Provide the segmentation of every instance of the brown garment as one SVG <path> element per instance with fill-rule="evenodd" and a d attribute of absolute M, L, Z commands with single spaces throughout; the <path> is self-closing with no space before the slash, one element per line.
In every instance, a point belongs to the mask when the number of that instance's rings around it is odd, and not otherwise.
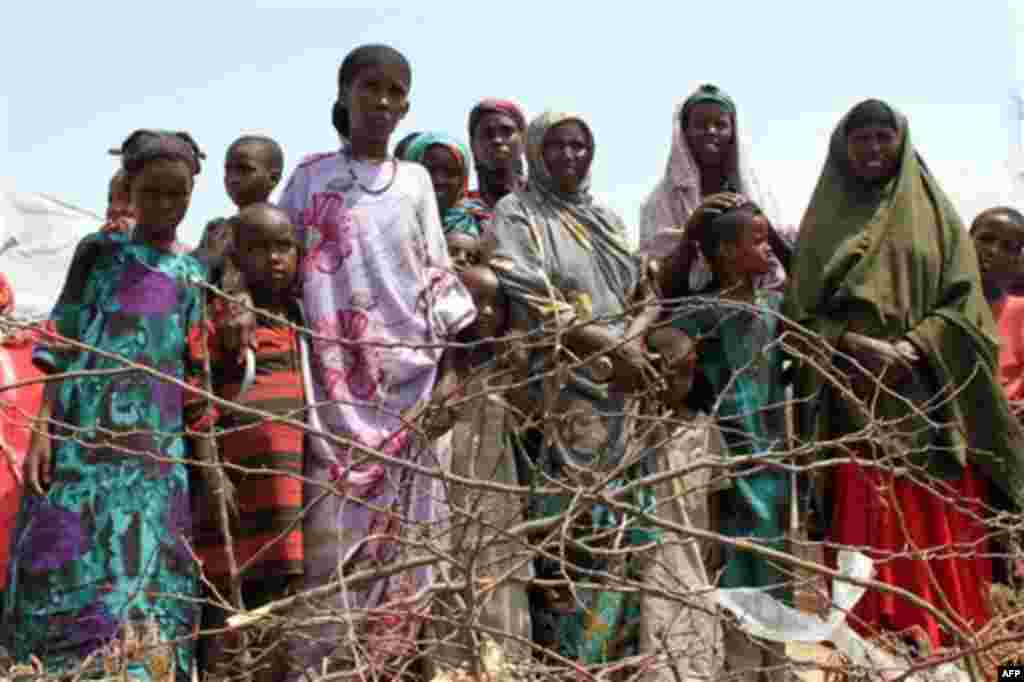
<path fill-rule="evenodd" d="M 673 595 L 663 598 L 645 595 L 641 605 L 640 647 L 643 654 L 657 654 L 659 659 L 646 676 L 647 681 L 668 682 L 717 679 L 722 663 L 722 635 L 714 604 L 708 596 L 713 586 L 706 565 L 707 543 L 662 528 L 663 537 L 656 550 L 644 557 L 644 583 Z M 658 484 L 655 488 L 657 518 L 664 522 L 708 531 L 712 524 L 708 502 L 713 480 L 712 468 L 706 467 L 682 473 L 704 459 L 722 455 L 722 442 L 717 428 L 709 417 L 699 416 L 681 425 L 666 422 L 654 429 L 652 445 L 656 445 L 657 473 L 680 470 L 680 475 Z M 666 438 L 669 427 L 674 432 Z"/>
<path fill-rule="evenodd" d="M 479 601 L 471 610 L 461 594 L 437 601 L 435 611 L 438 616 L 469 626 L 469 630 L 480 635 L 486 634 L 497 641 L 510 662 L 530 657 L 531 623 L 525 584 L 510 579 L 529 579 L 531 550 L 519 540 L 501 537 L 503 530 L 524 521 L 525 500 L 513 494 L 487 490 L 467 485 L 451 484 L 447 489 L 450 528 L 447 548 L 463 570 L 471 564 L 476 587 L 472 592 Z M 460 415 L 451 433 L 451 474 L 463 478 L 512 486 L 518 485 L 515 459 L 505 436 L 511 417 L 501 405 L 485 398 L 482 381 L 473 381 L 465 394 L 474 398 L 460 410 Z M 449 624 L 435 623 L 431 626 L 432 636 L 443 638 L 444 643 L 427 658 L 440 660 L 442 666 L 449 667 L 468 661 L 473 655 L 468 631 L 458 632 Z M 462 571 L 449 566 L 445 580 L 462 581 L 467 577 Z"/>

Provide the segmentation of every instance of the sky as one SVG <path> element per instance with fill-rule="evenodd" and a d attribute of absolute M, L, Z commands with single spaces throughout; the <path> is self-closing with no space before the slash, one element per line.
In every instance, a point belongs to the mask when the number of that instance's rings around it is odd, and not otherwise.
<path fill-rule="evenodd" d="M 0 94 L 0 175 L 20 191 L 45 193 L 101 214 L 105 207 L 107 184 L 117 161 L 106 153 L 137 127 L 158 127 L 190 130 L 208 156 L 179 236 L 194 244 L 207 220 L 233 212 L 223 188 L 223 155 L 230 142 L 241 134 L 266 133 L 280 141 L 286 153 L 286 177 L 304 155 L 336 148 L 338 140 L 329 120 L 339 64 L 349 50 L 365 42 L 386 42 L 400 49 L 412 63 L 411 109 L 392 141 L 411 130 L 441 130 L 467 140 L 466 116 L 478 98 L 496 96 L 519 100 L 530 117 L 552 107 L 579 112 L 592 128 L 596 142 L 592 189 L 635 226 L 641 203 L 663 174 L 670 144 L 673 106 L 702 82 L 716 83 L 737 101 L 739 131 L 749 144 L 754 170 L 775 195 L 784 223 L 798 224 L 821 169 L 829 135 L 842 115 L 864 97 L 884 98 L 908 116 L 914 143 L 967 221 L 986 206 L 1020 200 L 1011 184 L 1013 129 L 1010 94 L 1024 78 L 1024 1 L 923 2 L 919 0 L 780 1 L 769 3 L 442 2 L 299 9 L 264 8 L 253 3 L 76 4 L 68 8 L 22 3 L 8 9 L 0 49 L 5 72 Z"/>

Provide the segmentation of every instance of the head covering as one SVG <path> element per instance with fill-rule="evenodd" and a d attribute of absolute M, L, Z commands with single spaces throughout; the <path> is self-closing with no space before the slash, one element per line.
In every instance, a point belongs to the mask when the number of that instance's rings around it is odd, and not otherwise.
<path fill-rule="evenodd" d="M 735 103 L 730 97 L 716 86 L 711 84 L 705 84 L 698 87 L 698 89 L 685 100 L 682 106 L 679 118 L 680 124 L 685 130 L 687 122 L 688 116 L 693 107 L 701 103 L 711 103 L 719 105 L 726 113 L 731 114 L 735 119 L 736 111 Z"/>
<path fill-rule="evenodd" d="M 941 395 L 954 386 L 957 393 L 944 399 L 934 423 L 957 425 L 939 430 L 941 442 L 925 451 L 925 466 L 950 467 L 968 457 L 1014 501 L 1024 498 L 1024 437 L 994 376 L 998 352 L 997 331 L 984 295 L 973 244 L 948 198 L 915 150 L 905 117 L 892 110 L 902 142 L 900 165 L 894 177 L 884 184 L 867 184 L 852 174 L 847 154 L 846 133 L 851 113 L 835 127 L 826 163 L 802 221 L 783 313 L 833 346 L 847 329 L 880 339 L 909 339 L 927 361 L 927 373 Z M 835 413 L 834 392 L 826 389 L 821 373 L 808 363 L 800 365 L 796 374 L 799 423 L 804 436 L 821 433 Z M 902 419 L 908 416 L 906 403 L 894 399 L 891 418 Z"/>
<path fill-rule="evenodd" d="M 406 159 L 406 153 L 410 144 L 419 136 L 423 134 L 421 131 L 415 131 L 404 136 L 394 147 L 393 155 L 397 158 L 402 159 Z"/>
<path fill-rule="evenodd" d="M 350 124 L 348 111 L 343 99 L 345 92 L 355 79 L 359 72 L 368 67 L 387 65 L 396 65 L 403 70 L 406 77 L 407 85 L 411 86 L 411 67 L 408 61 L 401 52 L 387 45 L 381 44 L 366 44 L 358 47 L 349 52 L 339 67 L 338 78 L 338 96 L 332 108 L 332 123 L 340 136 L 347 139 L 350 135 Z"/>
<path fill-rule="evenodd" d="M 525 131 L 527 127 L 526 119 L 522 109 L 515 103 L 509 100 L 489 98 L 480 101 L 470 112 L 468 125 L 469 139 L 473 139 L 477 125 L 486 113 L 500 113 L 508 115 L 514 119 L 521 131 Z"/>
<path fill-rule="evenodd" d="M 499 203 L 490 232 L 498 242 L 489 263 L 498 277 L 512 309 L 529 323 L 531 331 L 557 314 L 574 312 L 578 319 L 603 319 L 612 333 L 625 333 L 625 313 L 639 280 L 639 259 L 629 250 L 621 217 L 594 200 L 589 190 L 589 176 L 582 181 L 579 191 L 564 193 L 558 187 L 544 163 L 542 153 L 543 140 L 553 127 L 568 121 L 577 121 L 587 130 L 593 144 L 592 132 L 580 116 L 573 114 L 549 111 L 536 118 L 527 130 L 527 153 L 530 175 L 526 190 L 507 196 Z M 606 432 L 594 431 L 591 436 L 604 444 L 598 448 L 578 446 L 570 443 L 552 445 L 552 452 L 577 463 L 593 463 L 595 456 L 614 463 L 625 455 L 626 424 L 618 415 L 624 414 L 620 396 L 595 390 L 585 371 L 571 374 L 557 400 L 591 405 L 602 416 L 593 422 Z M 543 353 L 530 353 L 531 371 L 540 374 Z"/>
<path fill-rule="evenodd" d="M 194 176 L 200 172 L 200 161 L 206 157 L 189 133 L 182 131 L 174 131 L 154 129 L 140 129 L 132 133 L 119 148 L 110 150 L 112 155 L 120 155 L 123 169 L 127 174 L 132 175 L 139 172 L 147 162 L 157 159 L 168 159 L 184 161 L 190 168 Z"/>
<path fill-rule="evenodd" d="M 699 167 L 686 139 L 683 125 L 684 113 L 695 104 L 704 101 L 713 101 L 729 109 L 733 115 L 734 142 L 732 146 L 733 159 L 729 165 L 733 172 L 727 183 L 729 190 L 743 195 L 758 205 L 775 228 L 783 232 L 774 198 L 758 180 L 749 163 L 749 154 L 741 139 L 732 100 L 718 89 L 705 85 L 673 109 L 672 121 L 672 143 L 664 175 L 642 206 L 639 231 L 639 247 L 642 254 L 663 258 L 672 253 L 680 243 L 687 220 L 703 200 Z M 696 253 L 689 274 L 689 288 L 694 291 L 704 290 L 711 280 L 710 269 L 707 262 Z M 776 288 L 785 280 L 781 266 L 758 285 L 765 288 Z"/>
<path fill-rule="evenodd" d="M 453 232 L 462 232 L 479 238 L 481 229 L 480 225 L 481 215 L 485 208 L 478 202 L 465 198 L 468 187 L 470 154 L 464 144 L 443 133 L 435 132 L 425 132 L 418 135 L 405 150 L 404 159 L 417 163 L 422 163 L 423 158 L 429 148 L 436 145 L 440 145 L 452 153 L 460 165 L 462 176 L 459 195 L 454 205 L 441 216 L 443 228 L 446 234 Z"/>
<path fill-rule="evenodd" d="M 562 192 L 546 167 L 542 154 L 544 138 L 553 127 L 568 121 L 578 122 L 587 133 L 594 148 L 593 132 L 581 117 L 572 113 L 548 111 L 533 120 L 527 131 L 527 154 L 530 176 L 526 190 L 515 195 L 516 201 L 503 218 L 500 210 L 495 217 L 496 225 L 491 230 L 505 246 L 512 244 L 513 239 L 505 240 L 501 232 L 509 230 L 519 230 L 519 226 L 507 227 L 497 224 L 517 212 L 526 215 L 520 222 L 528 226 L 533 242 L 545 244 L 544 230 L 556 236 L 551 239 L 549 248 L 557 249 L 557 241 L 569 236 L 591 255 L 598 267 L 613 284 L 611 288 L 623 303 L 635 284 L 636 260 L 629 251 L 621 218 L 612 211 L 594 201 L 590 191 L 590 172 L 582 179 L 578 189 L 570 194 Z M 542 273 L 530 272 L 522 281 L 507 292 L 511 298 L 526 301 L 538 290 L 546 290 L 537 279 Z M 500 261 L 494 264 L 500 271 Z"/>
<path fill-rule="evenodd" d="M 859 103 L 848 115 L 843 129 L 845 136 L 858 129 L 873 125 L 889 127 L 895 130 L 899 129 L 900 123 L 894 111 L 885 102 L 875 99 L 869 99 Z"/>

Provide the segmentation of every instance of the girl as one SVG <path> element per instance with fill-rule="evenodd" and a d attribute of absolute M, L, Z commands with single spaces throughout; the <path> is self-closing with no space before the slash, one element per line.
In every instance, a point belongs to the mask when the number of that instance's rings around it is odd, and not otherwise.
<path fill-rule="evenodd" d="M 307 251 L 300 273 L 308 324 L 315 332 L 307 384 L 314 394 L 310 422 L 351 442 L 347 448 L 314 437 L 306 454 L 306 479 L 316 482 L 305 492 L 312 508 L 305 521 L 304 586 L 311 587 L 336 579 L 339 568 L 347 572 L 402 559 L 408 530 L 426 528 L 442 511 L 437 481 L 366 454 L 373 451 L 428 467 L 438 467 L 446 456 L 404 426 L 431 398 L 443 359 L 441 344 L 473 321 L 475 310 L 469 295 L 451 270 L 430 177 L 421 165 L 400 162 L 388 154 L 390 136 L 409 109 L 410 65 L 400 53 L 385 45 L 368 45 L 352 51 L 341 65 L 333 122 L 342 139 L 340 150 L 307 158 L 291 177 L 280 203 L 296 225 Z M 336 664 L 353 664 L 352 641 L 365 646 L 371 664 L 402 664 L 418 631 L 419 603 L 400 605 L 386 613 L 379 608 L 416 595 L 431 581 L 433 570 L 425 566 L 341 591 L 330 605 L 337 609 L 372 609 L 370 616 L 344 638 L 334 625 L 303 633 L 313 644 L 302 653 L 303 663 L 316 664 L 344 641 L 333 657 Z"/>
<path fill-rule="evenodd" d="M 33 358 L 44 373 L 94 373 L 49 383 L 38 418 L 52 426 L 35 431 L 25 465 L 25 492 L 14 539 L 3 631 L 9 635 L 16 659 L 41 658 L 50 672 L 71 669 L 115 638 L 134 639 L 145 633 L 146 641 L 162 643 L 128 662 L 128 674 L 139 679 L 165 678 L 172 666 L 178 680 L 190 679 L 196 584 L 188 536 L 191 525 L 184 427 L 200 428 L 204 401 L 182 388 L 181 381 L 190 374 L 185 340 L 201 319 L 203 267 L 178 245 L 176 231 L 188 208 L 201 154 L 188 134 L 142 130 L 131 135 L 122 146 L 122 161 L 138 222 L 132 234 L 105 231 L 85 237 L 78 247 L 52 318 L 58 336 L 80 344 L 75 352 L 59 352 L 40 343 Z M 122 359 L 153 369 L 126 369 Z"/>

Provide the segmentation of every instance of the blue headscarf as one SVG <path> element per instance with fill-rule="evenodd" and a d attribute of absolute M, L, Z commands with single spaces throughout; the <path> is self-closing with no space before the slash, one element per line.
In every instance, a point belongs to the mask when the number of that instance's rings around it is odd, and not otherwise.
<path fill-rule="evenodd" d="M 465 198 L 468 188 L 470 155 L 465 145 L 444 133 L 427 132 L 418 135 L 407 147 L 403 156 L 404 160 L 420 163 L 429 148 L 435 145 L 440 145 L 447 149 L 455 156 L 462 170 L 462 181 L 459 196 L 454 205 L 441 216 L 443 228 L 446 235 L 453 232 L 462 232 L 478 238 L 481 232 L 481 222 L 487 217 L 487 209 L 481 202 Z"/>

